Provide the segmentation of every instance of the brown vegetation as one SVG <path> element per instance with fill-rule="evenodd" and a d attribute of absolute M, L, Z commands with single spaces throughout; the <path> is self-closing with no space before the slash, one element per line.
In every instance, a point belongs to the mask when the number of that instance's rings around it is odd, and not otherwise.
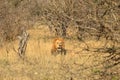
<path fill-rule="evenodd" d="M 86 52 L 89 53 L 96 53 L 97 56 L 99 52 L 100 53 L 104 53 L 104 55 L 108 54 L 110 54 L 105 57 L 105 61 L 102 56 L 102 59 L 100 60 L 104 60 L 104 70 L 93 70 L 93 72 L 98 73 L 100 79 L 105 79 L 105 77 L 108 77 L 108 79 L 113 79 L 111 78 L 115 75 L 111 73 L 117 72 L 115 74 L 120 75 L 120 71 L 116 72 L 117 68 L 116 66 L 119 66 L 120 62 L 120 9 L 120 1 L 118 0 L 0 0 L 0 48 L 6 48 L 1 50 L 0 55 L 7 57 L 7 59 L 5 57 L 5 62 L 4 60 L 0 62 L 0 65 L 2 68 L 1 63 L 4 63 L 3 66 L 9 65 L 9 60 L 8 58 L 13 58 L 9 55 L 16 56 L 11 54 L 11 53 L 15 53 L 15 49 L 13 45 L 12 49 L 14 49 L 14 51 L 9 48 L 12 42 L 10 41 L 16 41 L 17 36 L 21 35 L 22 33 L 22 29 L 33 29 L 33 27 L 40 27 L 40 30 L 37 28 L 39 30 L 34 30 L 30 32 L 30 39 L 33 39 L 33 42 L 31 43 L 28 42 L 28 48 L 30 47 L 31 48 L 35 46 L 32 46 L 36 41 L 36 37 L 39 45 L 38 45 L 41 51 L 40 52 L 38 48 L 36 52 L 35 52 L 30 49 L 29 52 L 25 52 L 27 57 L 31 52 L 33 54 L 38 53 L 50 53 L 46 51 L 51 48 L 45 49 L 41 48 L 40 45 L 44 45 L 44 42 L 49 44 L 47 40 L 54 37 L 60 37 L 65 38 L 67 41 L 68 39 L 67 46 L 71 46 L 72 44 L 72 49 L 73 51 L 69 53 L 76 53 L 72 55 L 79 55 L 78 53 Z M 57 67 L 59 73 L 59 68 L 65 69 L 67 75 L 67 70 L 68 70 L 68 76 L 72 76 L 70 79 L 73 80 L 73 75 L 77 75 L 77 71 L 79 72 L 79 69 L 83 68 L 87 67 L 86 66 L 75 69 L 72 71 L 69 71 L 72 67 L 76 67 L 76 66 L 72 66 L 73 64 L 69 63 L 68 64 L 72 64 L 67 66 L 67 61 L 62 67 Z M 83 79 L 88 80 L 82 75 L 78 75 Z M 31 71 L 30 74 L 26 72 L 26 75 L 32 76 Z M 43 43 L 39 44 L 41 41 L 41 39 L 43 39 Z M 99 44 L 103 46 L 96 46 L 96 44 Z M 44 56 L 44 59 L 46 62 L 44 54 L 39 56 Z M 80 66 L 82 64 L 78 64 L 74 63 L 76 65 Z M 46 25 L 48 26 L 42 26 L 42 29 L 40 25 Z M 67 59 L 71 58 L 69 54 Z M 76 58 L 80 61 L 79 59 L 85 59 L 83 58 Z M 2 70 L 3 74 L 7 73 Z M 92 80 L 91 74 L 86 77 L 90 76 Z M 3 80 L 3 78 L 0 73 L 0 78 L 1 76 Z M 44 29 L 48 27 L 50 29 Z M 32 62 L 32 59 L 28 59 L 29 61 L 31 60 Z M 75 58 L 73 61 L 77 61 Z M 7 75 L 11 76 L 11 73 Z M 74 41 L 78 41 L 76 42 L 74 44 Z M 80 49 L 76 51 L 77 48 Z M 64 76 L 65 78 L 63 79 L 68 79 Z M 5 54 L 1 54 L 2 53 L 7 53 Z M 44 33 L 44 35 L 40 34 Z M 68 44 L 73 43 L 70 45 Z M 9 67 L 12 66 L 11 64 Z M 116 77 L 115 80 L 117 80 Z M 39 32 L 41 31 L 42 33 Z M 37 34 L 34 33 L 36 32 Z M 32 56 L 31 54 L 29 55 Z M 92 63 L 95 61 L 91 62 Z M 42 64 L 38 65 L 39 66 Z M 108 76 L 113 76 L 111 77 Z"/>

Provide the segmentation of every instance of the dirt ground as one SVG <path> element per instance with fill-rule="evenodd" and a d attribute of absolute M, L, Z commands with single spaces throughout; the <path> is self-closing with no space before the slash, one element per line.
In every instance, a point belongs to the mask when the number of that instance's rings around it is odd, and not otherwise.
<path fill-rule="evenodd" d="M 78 41 L 79 40 L 69 39 L 65 39 L 65 43 L 67 51 L 67 54 L 65 55 L 59 55 L 55 56 L 51 55 L 50 51 L 52 44 L 52 40 L 54 39 L 50 36 L 53 35 L 49 32 L 47 27 L 43 29 L 43 27 L 32 29 L 27 31 L 30 35 L 25 55 L 25 59 L 24 60 L 20 59 L 20 58 L 16 52 L 18 48 L 18 40 L 9 43 L 5 43 L 3 47 L 0 48 L 0 80 L 120 80 L 120 65 L 117 65 L 113 67 L 109 68 L 107 67 L 109 67 L 111 63 L 107 62 L 105 62 L 106 58 L 107 55 L 108 57 L 108 53 L 101 53 L 84 50 L 84 48 L 87 46 L 83 43 Z M 86 43 L 91 47 L 98 47 L 103 46 L 104 41 L 87 41 Z"/>

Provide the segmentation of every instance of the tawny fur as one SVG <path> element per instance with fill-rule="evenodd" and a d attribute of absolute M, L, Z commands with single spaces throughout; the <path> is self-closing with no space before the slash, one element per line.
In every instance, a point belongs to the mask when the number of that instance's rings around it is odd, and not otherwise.
<path fill-rule="evenodd" d="M 53 42 L 52 49 L 51 48 L 51 53 L 54 55 L 60 54 L 64 54 L 65 56 L 66 53 L 65 44 L 63 39 L 61 38 L 55 38 Z"/>

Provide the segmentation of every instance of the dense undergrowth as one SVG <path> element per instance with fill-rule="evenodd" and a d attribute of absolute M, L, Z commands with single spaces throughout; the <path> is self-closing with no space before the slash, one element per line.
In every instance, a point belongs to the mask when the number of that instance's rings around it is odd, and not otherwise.
<path fill-rule="evenodd" d="M 86 50 L 90 51 L 92 47 L 88 45 L 85 41 L 91 40 L 95 40 L 100 41 L 101 39 L 105 39 L 105 43 L 103 47 L 94 49 L 91 51 L 98 52 L 102 52 L 111 54 L 107 57 L 107 61 L 113 63 L 113 66 L 118 65 L 120 62 L 120 25 L 120 1 L 118 0 L 0 0 L 0 46 L 2 46 L 2 43 L 7 41 L 11 41 L 15 40 L 18 35 L 20 35 L 23 28 L 28 29 L 32 28 L 35 23 L 39 23 L 39 25 L 48 25 L 51 32 L 55 34 L 53 35 L 59 37 L 57 36 L 63 37 L 69 39 L 77 39 L 82 42 L 86 44 L 88 46 Z"/>

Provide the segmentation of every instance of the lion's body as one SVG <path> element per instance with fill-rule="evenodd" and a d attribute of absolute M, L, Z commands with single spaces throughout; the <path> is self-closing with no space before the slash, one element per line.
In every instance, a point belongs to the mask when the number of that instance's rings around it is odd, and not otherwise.
<path fill-rule="evenodd" d="M 60 54 L 64 54 L 65 56 L 66 52 L 64 41 L 62 38 L 56 38 L 55 40 L 54 38 L 52 49 L 51 48 L 51 53 L 54 55 Z"/>

